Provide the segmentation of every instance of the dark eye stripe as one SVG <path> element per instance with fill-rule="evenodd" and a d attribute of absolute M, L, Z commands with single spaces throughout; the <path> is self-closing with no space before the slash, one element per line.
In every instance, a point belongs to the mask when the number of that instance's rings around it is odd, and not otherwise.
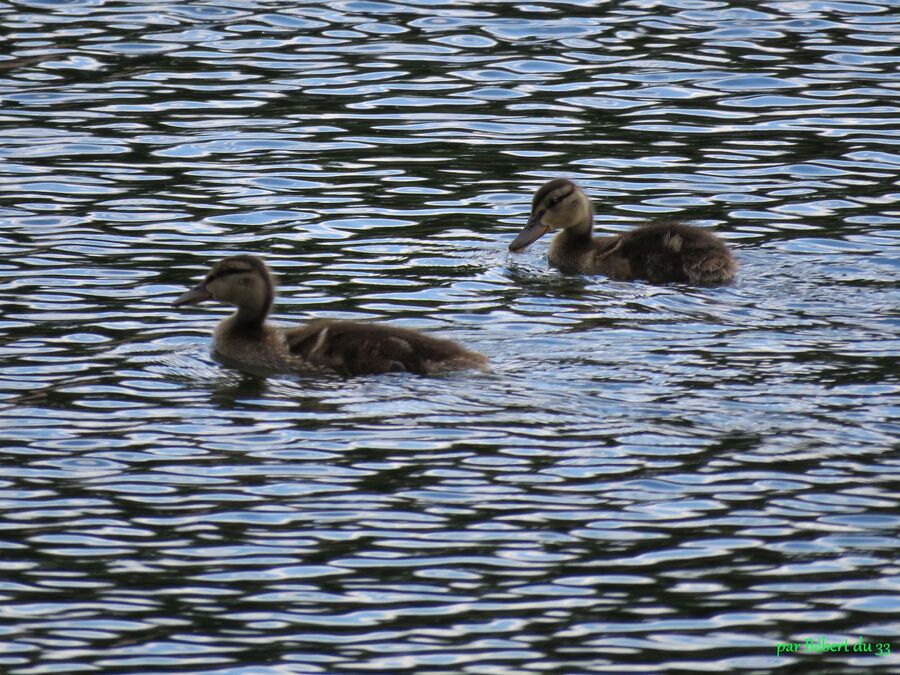
<path fill-rule="evenodd" d="M 574 192 L 574 190 L 570 190 L 570 191 L 553 199 L 548 202 L 548 207 L 553 207 L 561 201 L 566 198 Z"/>

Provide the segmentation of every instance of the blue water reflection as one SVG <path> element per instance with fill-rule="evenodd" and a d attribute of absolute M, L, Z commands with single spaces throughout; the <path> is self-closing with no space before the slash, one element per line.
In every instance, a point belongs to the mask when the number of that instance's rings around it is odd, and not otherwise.
<path fill-rule="evenodd" d="M 899 634 L 897 556 L 900 300 L 896 13 L 892 2 L 564 1 L 546 2 L 226 2 L 163 4 L 28 0 L 0 7 L 7 49 L 0 61 L 0 253 L 0 458 L 1 592 L 0 671 L 14 675 L 87 672 L 251 674 L 302 673 L 775 672 L 894 673 L 900 653 L 775 653 L 778 643 L 818 640 L 889 643 Z M 320 316 L 386 321 L 455 338 L 490 356 L 495 373 L 354 378 L 263 376 L 220 362 L 209 352 L 211 331 L 223 308 L 173 309 L 170 302 L 220 257 L 240 251 L 264 255 L 280 278 L 275 320 L 286 324 Z M 713 229 L 734 248 L 742 267 L 735 285 L 722 288 L 663 287 L 563 275 L 547 267 L 544 241 L 516 257 L 507 253 L 538 185 L 558 175 L 577 179 L 595 199 L 598 231 L 622 232 L 649 218 L 686 220 Z"/>

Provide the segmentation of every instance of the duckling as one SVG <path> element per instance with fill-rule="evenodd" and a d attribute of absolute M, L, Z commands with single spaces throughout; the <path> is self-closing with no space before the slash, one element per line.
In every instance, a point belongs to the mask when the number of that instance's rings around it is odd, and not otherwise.
<path fill-rule="evenodd" d="M 566 273 L 603 274 L 614 280 L 627 281 L 640 279 L 654 283 L 687 282 L 698 284 L 724 284 L 733 280 L 738 266 L 730 250 L 719 237 L 703 229 L 679 223 L 649 223 L 623 234 L 592 238 L 594 212 L 592 202 L 579 186 L 566 178 L 557 178 L 543 185 L 534 196 L 529 221 L 509 246 L 510 251 L 518 253 L 550 230 L 560 229 L 549 249 L 549 263 Z"/>
<path fill-rule="evenodd" d="M 274 277 L 263 260 L 251 255 L 235 255 L 215 263 L 204 281 L 175 300 L 174 306 L 195 304 L 211 298 L 237 307 L 237 311 L 220 322 L 214 333 L 214 349 L 225 357 L 247 365 L 275 371 L 307 373 L 335 372 L 347 376 L 393 372 L 409 372 L 426 375 L 461 369 L 474 369 L 489 372 L 489 362 L 482 354 L 469 350 L 450 340 L 435 338 L 413 330 L 383 325 L 339 320 L 317 319 L 297 328 L 283 329 L 265 323 L 275 297 Z"/>

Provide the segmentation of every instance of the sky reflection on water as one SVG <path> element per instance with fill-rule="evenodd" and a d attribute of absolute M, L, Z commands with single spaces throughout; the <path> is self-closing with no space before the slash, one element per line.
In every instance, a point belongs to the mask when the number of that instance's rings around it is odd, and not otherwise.
<path fill-rule="evenodd" d="M 0 290 L 0 438 L 3 547 L 0 670 L 16 675 L 57 672 L 266 674 L 329 673 L 733 672 L 888 673 L 898 669 L 899 653 L 776 653 L 776 644 L 819 639 L 896 643 L 898 603 L 898 359 L 900 254 L 896 82 L 898 24 L 892 2 L 725 2 L 523 3 L 270 2 L 146 5 L 100 2 L 0 4 L 8 48 L 0 66 L 0 173 Z M 282 324 L 322 316 L 388 321 L 458 339 L 492 358 L 493 375 L 264 378 L 219 362 L 209 353 L 210 333 L 223 308 L 172 309 L 171 302 L 217 258 L 238 252 L 263 254 L 281 279 L 275 317 Z M 735 285 L 712 289 L 611 282 L 548 271 L 544 241 L 515 257 L 505 251 L 527 215 L 533 189 L 556 175 L 577 179 L 596 201 L 598 230 L 619 233 L 648 218 L 684 219 L 713 229 L 734 248 L 742 267 Z"/>

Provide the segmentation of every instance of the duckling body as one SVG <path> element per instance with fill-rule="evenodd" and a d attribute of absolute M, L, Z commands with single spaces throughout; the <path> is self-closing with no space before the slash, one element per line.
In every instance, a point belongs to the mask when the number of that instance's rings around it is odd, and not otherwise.
<path fill-rule="evenodd" d="M 490 370 L 484 355 L 469 350 L 452 341 L 433 337 L 413 330 L 360 322 L 319 319 L 295 328 L 284 329 L 265 323 L 274 298 L 274 281 L 266 265 L 255 256 L 241 255 L 227 258 L 215 264 L 203 282 L 178 298 L 174 305 L 194 304 L 212 298 L 237 306 L 237 311 L 218 325 L 214 334 L 214 349 L 225 357 L 247 365 L 282 372 L 314 373 L 333 372 L 347 376 L 393 372 L 408 372 L 427 375 L 462 369 Z"/>
<path fill-rule="evenodd" d="M 699 284 L 721 284 L 731 282 L 736 274 L 737 264 L 730 250 L 719 237 L 703 229 L 679 223 L 649 223 L 623 234 L 603 237 L 593 237 L 593 207 L 589 199 L 575 183 L 566 179 L 554 179 L 539 189 L 533 200 L 530 220 L 509 247 L 512 252 L 520 251 L 551 229 L 560 230 L 552 242 L 549 253 L 549 263 L 566 273 L 603 274 L 614 280 L 644 280 L 654 283 L 685 282 Z"/>

